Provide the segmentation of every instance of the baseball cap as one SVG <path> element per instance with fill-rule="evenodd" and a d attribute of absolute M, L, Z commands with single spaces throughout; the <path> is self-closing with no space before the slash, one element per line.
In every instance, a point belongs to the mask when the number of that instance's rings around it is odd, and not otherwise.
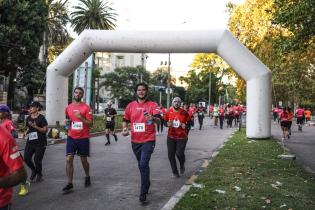
<path fill-rule="evenodd" d="M 0 104 L 0 112 L 6 112 L 10 113 L 10 109 L 7 105 L 3 104 Z"/>
<path fill-rule="evenodd" d="M 41 108 L 42 106 L 38 101 L 34 101 L 28 106 L 32 107 Z"/>
<path fill-rule="evenodd" d="M 107 104 L 108 105 L 112 105 L 112 101 L 108 101 Z"/>

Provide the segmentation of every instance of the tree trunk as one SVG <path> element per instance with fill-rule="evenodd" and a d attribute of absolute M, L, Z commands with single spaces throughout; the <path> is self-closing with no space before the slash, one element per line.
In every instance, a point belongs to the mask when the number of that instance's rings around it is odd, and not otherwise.
<path fill-rule="evenodd" d="M 16 69 L 12 69 L 9 74 L 9 78 L 8 91 L 8 97 L 7 95 L 8 102 L 7 102 L 9 107 L 10 107 L 11 111 L 13 109 L 14 103 L 15 88 L 16 84 Z"/>

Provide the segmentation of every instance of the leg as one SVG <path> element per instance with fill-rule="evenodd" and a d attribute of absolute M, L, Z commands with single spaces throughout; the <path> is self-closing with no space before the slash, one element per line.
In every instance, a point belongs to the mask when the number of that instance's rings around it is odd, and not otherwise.
<path fill-rule="evenodd" d="M 183 174 L 185 170 L 185 150 L 187 139 L 183 140 L 181 140 L 177 141 L 176 152 L 176 157 L 178 158 L 180 165 L 180 170 L 181 174 Z"/>
<path fill-rule="evenodd" d="M 33 172 L 36 174 L 35 169 L 35 165 L 33 164 L 32 157 L 33 156 L 35 152 L 35 148 L 33 146 L 28 143 L 27 143 L 25 147 L 24 154 L 24 160 L 26 164 L 32 171 Z M 35 178 L 35 174 L 34 177 L 32 178 Z"/>
<path fill-rule="evenodd" d="M 147 194 L 150 186 L 150 170 L 149 163 L 150 159 L 155 147 L 155 143 L 153 140 L 152 142 L 148 142 L 144 143 L 144 144 L 141 151 L 141 157 L 139 165 L 139 167 L 141 175 L 141 195 Z"/>
<path fill-rule="evenodd" d="M 81 162 L 85 173 L 86 177 L 89 177 L 89 167 L 90 169 L 89 164 L 87 157 L 88 156 L 81 156 L 80 159 L 81 157 Z"/>
<path fill-rule="evenodd" d="M 41 147 L 36 147 L 35 156 L 34 155 L 35 168 L 37 169 L 35 169 L 37 176 L 36 182 L 37 180 L 37 182 L 41 181 L 42 177 L 42 161 L 45 153 L 46 147 L 39 146 Z"/>
<path fill-rule="evenodd" d="M 109 130 L 106 124 L 105 134 L 107 141 L 105 144 L 105 145 L 109 145 L 110 143 L 110 139 Z"/>
<path fill-rule="evenodd" d="M 175 156 L 176 152 L 176 141 L 175 141 L 171 139 L 167 138 L 167 142 L 168 156 L 170 163 L 172 171 L 175 176 L 178 176 L 179 173 L 178 172 Z"/>
<path fill-rule="evenodd" d="M 73 179 L 73 175 L 74 171 L 73 164 L 74 155 L 67 155 L 66 162 L 66 171 L 69 185 L 70 184 L 72 184 Z"/>

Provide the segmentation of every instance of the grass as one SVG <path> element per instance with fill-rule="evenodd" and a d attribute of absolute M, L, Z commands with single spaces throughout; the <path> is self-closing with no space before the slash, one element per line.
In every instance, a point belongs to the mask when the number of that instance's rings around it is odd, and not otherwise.
<path fill-rule="evenodd" d="M 93 125 L 91 128 L 90 132 L 93 133 L 98 132 L 105 131 L 105 121 L 103 119 L 103 115 L 101 116 L 94 116 L 94 120 Z M 121 129 L 122 127 L 122 120 L 123 116 L 122 115 L 118 115 L 115 117 L 115 121 L 116 125 L 115 129 Z"/>
<path fill-rule="evenodd" d="M 209 165 L 205 171 L 201 173 L 195 183 L 206 185 L 204 188 L 198 188 L 192 187 L 173 209 L 178 210 L 185 210 L 224 209 L 300 209 L 307 210 L 315 209 L 315 183 L 313 178 L 298 164 L 293 160 L 281 160 L 276 157 L 284 151 L 274 139 L 253 141 L 249 143 L 245 136 L 245 132 L 242 130 L 233 136 L 220 151 L 220 152 Z M 216 192 L 216 190 L 225 190 L 224 194 Z M 237 191 L 235 186 L 239 187 L 241 191 Z"/>

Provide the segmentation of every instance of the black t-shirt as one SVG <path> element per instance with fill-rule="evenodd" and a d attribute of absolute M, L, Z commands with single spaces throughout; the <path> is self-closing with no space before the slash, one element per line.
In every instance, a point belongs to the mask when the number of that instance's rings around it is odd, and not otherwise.
<path fill-rule="evenodd" d="M 105 120 L 106 124 L 114 124 L 115 122 L 115 116 L 112 115 L 114 115 L 118 114 L 117 113 L 115 109 L 113 108 L 105 108 Z"/>
<path fill-rule="evenodd" d="M 28 130 L 27 135 L 28 133 L 27 142 L 28 143 L 33 145 L 42 146 L 46 146 L 47 144 L 47 138 L 46 133 L 42 133 L 40 132 L 36 129 L 29 125 L 29 123 L 33 123 L 35 122 L 37 126 L 41 128 L 46 126 L 48 125 L 47 121 L 43 115 L 40 114 L 36 117 L 38 118 L 33 118 L 30 116 L 29 115 L 26 119 L 26 125 L 28 126 Z"/>

